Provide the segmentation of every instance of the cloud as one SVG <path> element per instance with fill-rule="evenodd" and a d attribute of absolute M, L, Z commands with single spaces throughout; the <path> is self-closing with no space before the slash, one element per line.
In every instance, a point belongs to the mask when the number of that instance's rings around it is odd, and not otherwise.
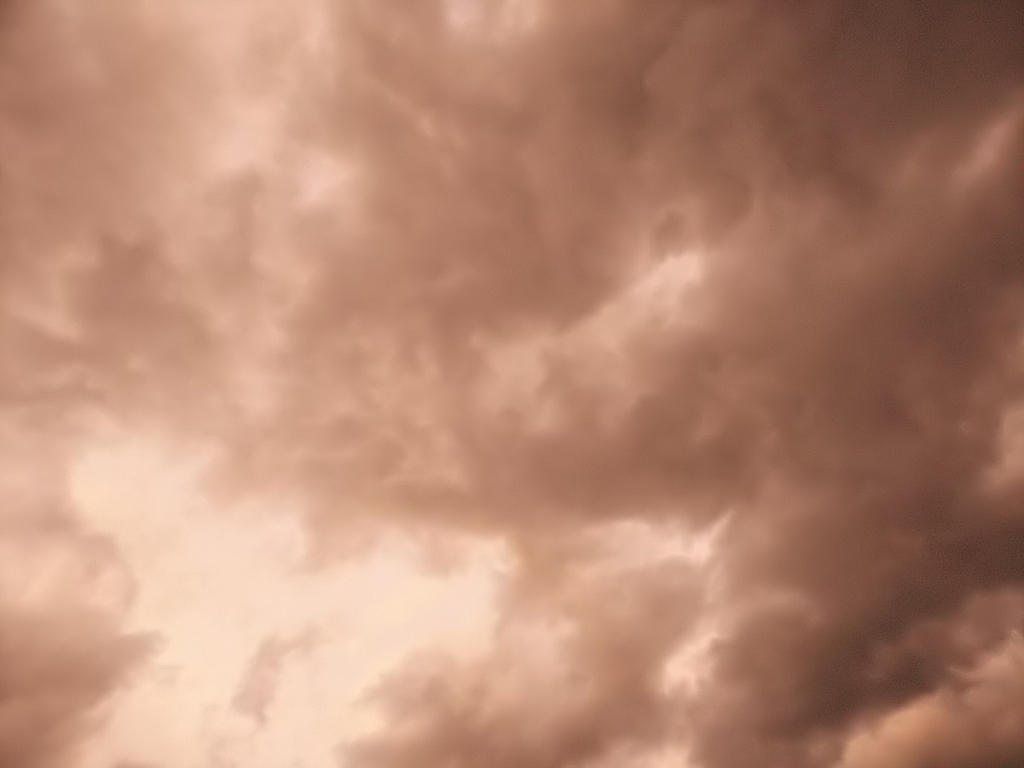
<path fill-rule="evenodd" d="M 237 711 L 250 717 L 258 723 L 265 726 L 267 722 L 268 708 L 272 705 L 282 668 L 291 654 L 305 650 L 316 640 L 315 634 L 307 632 L 303 635 L 293 639 L 272 638 L 263 642 L 250 663 L 249 669 L 235 696 L 233 703 Z"/>
<path fill-rule="evenodd" d="M 116 688 L 125 672 L 146 648 L 147 643 L 122 635 L 109 622 L 82 612 L 28 613 L 4 609 L 0 615 L 3 641 L 0 647 L 0 677 L 3 693 L 0 697 L 0 758 L 5 764 L 44 768 L 73 765 L 76 744 L 95 726 L 94 713 L 97 706 Z"/>
<path fill-rule="evenodd" d="M 441 655 L 413 657 L 405 669 L 385 680 L 377 693 L 394 724 L 344 751 L 341 763 L 396 768 L 426 764 L 544 768 L 568 765 L 594 765 L 611 754 L 627 755 L 660 746 L 671 747 L 680 734 L 671 719 L 677 708 L 659 673 L 679 642 L 692 631 L 700 606 L 700 572 L 691 554 L 666 547 L 663 553 L 644 545 L 643 530 L 631 546 L 629 530 L 596 532 L 597 542 L 582 553 L 570 555 L 557 576 L 546 578 L 534 590 L 520 592 L 507 609 L 490 653 L 472 663 L 460 665 Z M 649 534 L 673 541 L 668 531 L 653 531 Z"/>
<path fill-rule="evenodd" d="M 1024 752 L 1024 734 L 1021 729 L 1020 638 L 1015 634 L 1001 649 L 996 649 L 979 659 L 977 666 L 945 688 L 909 703 L 888 715 L 871 729 L 856 735 L 849 743 L 841 765 L 853 767 L 864 765 L 924 766 L 929 765 L 980 766 L 1015 762 Z"/>
<path fill-rule="evenodd" d="M 704 768 L 855 768 L 884 759 L 901 768 L 943 758 L 957 768 L 1017 758 L 1016 695 L 992 670 L 1017 652 L 1000 646 L 1021 624 L 1020 416 L 1024 220 L 1024 70 L 1019 3 L 900 5 L 877 3 L 672 2 L 303 2 L 286 15 L 270 3 L 105 3 L 80 9 L 56 3 L 6 3 L 0 11 L 0 392 L 3 468 L 14 522 L 0 544 L 28 566 L 2 570 L 14 602 L 1 608 L 0 707 L 0 758 L 52 766 L 68 759 L 102 702 L 121 714 L 141 689 L 186 722 L 207 702 L 236 703 L 274 734 L 299 726 L 298 693 L 273 642 L 319 625 L 341 564 L 365 537 L 396 530 L 444 562 L 444 542 L 483 535 L 515 564 L 492 569 L 474 610 L 495 630 L 470 657 L 402 621 L 379 631 L 392 665 L 425 643 L 435 649 L 391 669 L 376 698 L 388 727 L 338 754 L 368 767 L 578 766 L 688 760 Z M 182 667 L 210 685 L 205 694 L 166 693 L 151 662 L 141 687 L 115 695 L 138 656 L 134 629 L 160 632 Z M 220 647 L 218 602 L 245 613 L 261 601 L 276 603 Z M 651 545 L 716 530 L 704 562 Z M 253 755 L 260 737 L 224 723 L 222 760 Z M 342 688 L 337 631 L 308 656 Z M 189 759 L 206 760 L 210 737 L 185 729 L 170 735 Z M 433 582 L 402 547 L 395 566 L 430 595 Z M 155 739 L 110 760 L 164 758 Z M 316 738 L 350 742 L 340 713 L 336 736 L 319 714 Z M 155 445 L 187 446 L 203 469 Z M 691 674 L 665 673 L 683 657 L 702 667 Z M 181 584 L 156 572 L 155 561 L 187 577 Z"/>
<path fill-rule="evenodd" d="M 103 702 L 119 689 L 152 651 L 153 637 L 124 631 L 118 619 L 131 597 L 134 582 L 108 543 L 82 530 L 75 522 L 61 493 L 52 493 L 57 450 L 52 441 L 42 440 L 8 411 L 1 455 L 3 470 L 0 475 L 4 501 L 0 519 L 0 764 L 33 768 L 68 768 L 77 764 L 78 747 L 103 721 Z"/>
<path fill-rule="evenodd" d="M 1001 419 L 1019 395 L 1020 289 L 1020 142 L 1009 139 L 971 176 L 1002 125 L 1019 125 L 1021 65 L 1008 29 L 1020 26 L 1019 10 L 1001 4 L 973 11 L 949 4 L 920 13 L 832 4 L 801 9 L 750 3 L 628 6 L 611 2 L 585 20 L 567 3 L 551 5 L 536 30 L 490 54 L 514 60 L 493 74 L 485 62 L 461 76 L 460 49 L 435 28 L 384 5 L 349 22 L 358 40 L 346 142 L 354 142 L 370 174 L 365 212 L 296 330 L 297 378 L 276 445 L 290 444 L 297 480 L 329 502 L 315 524 L 330 528 L 363 509 L 504 531 L 527 542 L 574 535 L 595 520 L 679 518 L 701 526 L 730 511 L 734 521 L 724 546 L 726 636 L 716 647 L 714 681 L 690 712 L 695 758 L 710 766 L 829 765 L 858 719 L 943 685 L 944 658 L 923 660 L 898 648 L 919 623 L 948 617 L 968 598 L 1018 582 L 1014 483 L 996 490 L 982 480 L 997 459 Z M 684 251 L 700 253 L 700 284 L 669 299 L 679 319 L 619 333 L 600 325 L 637 290 L 635 276 Z M 470 746 L 449 754 L 437 745 L 469 743 L 464 717 L 424 703 L 430 733 L 380 756 L 381 763 L 447 758 L 472 765 Z M 569 765 L 576 754 L 526 755 L 480 726 L 474 748 L 494 759 Z M 605 707 L 596 705 L 587 722 L 602 722 Z"/>

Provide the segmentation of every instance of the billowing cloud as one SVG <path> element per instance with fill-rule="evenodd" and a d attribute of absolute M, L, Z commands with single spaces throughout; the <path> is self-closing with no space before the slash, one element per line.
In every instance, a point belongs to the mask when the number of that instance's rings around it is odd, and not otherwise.
<path fill-rule="evenodd" d="M 1014 634 L 1003 647 L 984 655 L 973 669 L 956 676 L 947 687 L 910 702 L 867 730 L 851 739 L 841 766 L 914 766 L 937 765 L 978 766 L 1015 762 L 1024 748 L 1020 681 L 1021 667 L 1019 634 Z"/>
<path fill-rule="evenodd" d="M 1017 678 L 1024 581 L 1021 446 L 1024 321 L 1024 10 L 1015 2 L 921 4 L 528 0 L 297 2 L 103 2 L 80 8 L 54 1 L 0 6 L 0 468 L 9 500 L 0 537 L 0 763 L 105 768 L 109 765 L 589 768 L 692 765 L 701 768 L 964 768 L 1023 760 Z"/>
<path fill-rule="evenodd" d="M 125 682 L 151 652 L 154 637 L 127 631 L 118 621 L 124 606 L 130 600 L 134 581 L 109 543 L 83 530 L 74 520 L 57 483 L 58 448 L 51 442 L 38 440 L 38 434 L 8 407 L 0 447 L 3 464 L 0 479 L 4 501 L 0 514 L 0 764 L 30 768 L 66 768 L 77 764 L 78 745 L 100 725 L 99 705 Z"/>

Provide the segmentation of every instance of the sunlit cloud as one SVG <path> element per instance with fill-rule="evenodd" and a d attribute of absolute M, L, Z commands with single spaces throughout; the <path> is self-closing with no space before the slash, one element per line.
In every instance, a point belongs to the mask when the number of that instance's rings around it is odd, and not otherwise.
<path fill-rule="evenodd" d="M 91 745 L 84 766 L 105 766 L 116 760 L 167 761 L 177 765 L 200 765 L 214 757 L 252 766 L 291 764 L 314 767 L 333 765 L 336 746 L 376 723 L 362 698 L 381 677 L 417 649 L 440 648 L 464 654 L 486 643 L 493 630 L 496 592 L 509 568 L 508 556 L 496 544 L 473 543 L 453 571 L 438 574 L 429 568 L 418 543 L 397 533 L 388 535 L 364 556 L 322 568 L 312 567 L 300 515 L 284 513 L 285 499 L 275 503 L 244 500 L 232 508 L 217 507 L 204 488 L 205 455 L 201 446 L 177 445 L 165 436 L 125 434 L 109 436 L 85 447 L 72 468 L 72 494 L 84 524 L 111 538 L 135 580 L 135 595 L 127 621 L 130 629 L 157 634 L 160 644 L 147 664 L 110 704 L 110 723 Z M 269 670 L 262 718 L 237 705 L 261 657 L 271 643 L 285 643 L 273 670 Z"/>

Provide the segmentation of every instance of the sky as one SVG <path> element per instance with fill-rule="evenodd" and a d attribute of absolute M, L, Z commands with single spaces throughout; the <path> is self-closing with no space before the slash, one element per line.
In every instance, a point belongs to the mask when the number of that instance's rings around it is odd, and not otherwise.
<path fill-rule="evenodd" d="M 1013 1 L 911 3 L 753 0 L 0 0 L 0 768 L 997 768 L 1024 763 L 1024 101 L 1024 5 Z"/>

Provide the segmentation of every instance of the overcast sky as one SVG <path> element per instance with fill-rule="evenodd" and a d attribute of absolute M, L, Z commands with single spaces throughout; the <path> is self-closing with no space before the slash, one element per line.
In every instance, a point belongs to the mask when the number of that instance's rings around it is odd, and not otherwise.
<path fill-rule="evenodd" d="M 1024 764 L 1024 107 L 1024 5 L 1015 0 L 909 2 L 730 0 L 0 0 L 0 767 L 5 768 L 989 768 Z"/>

